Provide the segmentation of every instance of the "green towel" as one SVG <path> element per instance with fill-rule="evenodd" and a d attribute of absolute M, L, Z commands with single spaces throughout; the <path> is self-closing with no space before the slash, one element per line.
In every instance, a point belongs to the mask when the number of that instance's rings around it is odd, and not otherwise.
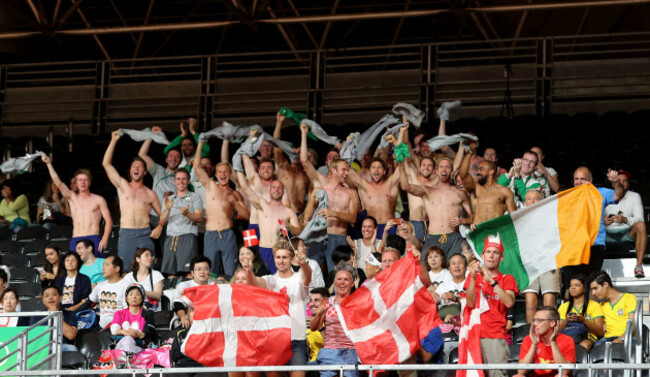
<path fill-rule="evenodd" d="M 401 143 L 394 147 L 395 161 L 399 163 L 403 162 L 406 158 L 410 157 L 410 155 L 408 151 L 408 147 L 405 143 Z"/>
<path fill-rule="evenodd" d="M 302 120 L 306 118 L 306 115 L 302 113 L 297 113 L 293 111 L 287 107 L 282 107 L 278 112 L 286 117 L 292 120 L 296 123 L 299 127 L 302 121 Z M 310 132 L 308 132 L 308 137 L 313 140 L 319 140 Z"/>

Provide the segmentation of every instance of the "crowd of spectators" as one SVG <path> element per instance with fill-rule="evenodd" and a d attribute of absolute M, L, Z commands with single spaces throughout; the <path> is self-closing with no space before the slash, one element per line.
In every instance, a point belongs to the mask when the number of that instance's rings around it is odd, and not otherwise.
<path fill-rule="evenodd" d="M 113 165 L 115 149 L 124 132 L 114 131 L 101 163 L 117 193 L 120 229 L 115 231 L 107 199 L 91 192 L 92 172 L 80 168 L 73 177 L 74 186 L 64 184 L 48 155 L 42 157 L 51 178 L 38 202 L 34 222 L 50 230 L 72 223 L 68 251 L 53 244 L 44 248 L 45 263 L 39 272 L 43 304 L 48 310 L 63 312 L 65 350 L 75 350 L 78 313 L 93 311 L 98 315 L 92 331 L 109 331 L 118 348 L 131 352 L 162 344 L 152 313 L 166 310 L 174 314 L 168 328 L 176 330 L 170 352 L 176 366 L 200 366 L 179 351 L 193 320 L 194 305 L 183 295 L 186 288 L 210 284 L 248 284 L 287 294 L 290 300 L 292 355 L 290 365 L 358 363 L 355 347 L 345 333 L 336 313 L 337 304 L 408 252 L 417 256 L 428 273 L 428 289 L 434 300 L 450 344 L 457 340 L 461 318 L 461 301 L 472 308 L 483 295 L 491 308 L 482 315 L 481 350 L 486 363 L 507 363 L 517 285 L 513 277 L 498 271 L 505 251 L 498 237 L 488 238 L 481 250 L 484 263 L 480 264 L 464 238 L 478 224 L 534 204 L 559 191 L 562 184 L 556 171 L 542 163 L 545 157 L 541 148 L 532 145 L 506 169 L 497 166 L 497 149 L 488 147 L 479 155 L 478 142 L 470 137 L 460 142 L 456 151 L 448 144 L 434 151 L 405 115 L 391 141 L 363 152 L 354 161 L 344 159 L 341 143 L 325 153 L 325 165 L 318 167 L 318 153 L 309 147 L 307 123 L 300 124 L 301 142 L 288 157 L 278 144 L 264 139 L 254 153 L 230 153 L 231 140 L 223 140 L 220 161 L 216 164 L 205 140 L 198 135 L 196 118 L 181 123 L 181 133 L 165 150 L 165 156 L 149 156 L 152 138 L 143 142 L 124 179 Z M 629 190 L 630 172 L 611 170 L 606 173 L 611 188 L 598 187 L 604 201 L 600 229 L 587 264 L 545 273 L 521 292 L 525 301 L 525 321 L 532 326 L 520 349 L 521 363 L 574 362 L 577 345 L 589 350 L 605 341 L 621 342 L 627 318 L 633 319 L 636 302 L 634 295 L 617 291 L 608 275 L 601 271 L 606 240 L 634 242 L 637 261 L 632 276 L 644 278 L 642 263 L 648 239 L 640 196 Z M 2 182 L 1 223 L 17 234 L 32 224 L 28 200 L 11 178 Z M 20 311 L 19 284 L 12 284 L 10 270 L 0 269 L 1 306 L 4 313 Z M 588 167 L 576 165 L 572 185 L 592 183 L 594 177 Z M 437 353 L 427 353 L 425 346 L 418 356 L 424 362 L 447 362 L 450 346 Z M 0 326 L 19 326 L 35 322 L 38 318 L 5 317 Z M 285 116 L 278 112 L 273 137 L 281 140 Z M 448 113 L 442 111 L 439 136 L 444 136 Z M 251 130 L 245 143 L 255 143 L 260 130 Z M 153 178 L 151 188 L 144 184 L 147 174 Z M 110 237 L 118 238 L 116 247 L 109 248 Z M 492 370 L 490 376 L 504 376 L 504 371 Z M 304 377 L 304 372 L 292 372 L 292 377 Z M 151 134 L 162 131 L 153 126 Z"/>

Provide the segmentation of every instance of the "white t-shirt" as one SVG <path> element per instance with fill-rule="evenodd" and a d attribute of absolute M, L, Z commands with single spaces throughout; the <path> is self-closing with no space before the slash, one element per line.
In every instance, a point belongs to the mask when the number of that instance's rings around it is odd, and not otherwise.
<path fill-rule="evenodd" d="M 366 260 L 368 256 L 372 253 L 372 246 L 366 246 L 361 239 L 354 240 L 357 250 L 357 264 L 358 268 L 361 268 L 366 274 Z M 375 249 L 378 250 L 382 240 L 376 240 L 375 245 Z"/>
<path fill-rule="evenodd" d="M 313 259 L 307 258 L 308 264 L 312 272 L 311 277 L 311 281 L 309 287 L 310 291 L 315 288 L 321 288 L 325 286 L 325 283 L 322 271 L 317 261 Z"/>
<path fill-rule="evenodd" d="M 129 273 L 123 278 L 130 283 L 138 283 L 142 285 L 145 291 L 153 291 L 155 285 L 159 282 L 164 280 L 163 275 L 158 271 L 152 269 L 152 276 L 147 275 L 147 277 L 142 281 L 137 281 L 133 273 Z M 151 282 L 153 279 L 153 287 Z"/>
<path fill-rule="evenodd" d="M 97 284 L 89 296 L 90 301 L 94 302 L 99 304 L 100 312 L 100 327 L 104 328 L 112 322 L 114 313 L 126 307 L 124 291 L 130 283 L 123 279 L 115 283 L 111 284 L 106 280 Z"/>
<path fill-rule="evenodd" d="M 453 278 L 449 280 L 444 282 L 437 287 L 436 292 L 438 294 L 442 297 L 442 294 L 448 292 L 452 292 L 455 296 L 459 293 L 464 291 L 463 287 L 464 287 L 465 280 L 464 280 L 459 283 L 455 283 L 453 279 Z"/>
<path fill-rule="evenodd" d="M 453 281 L 453 279 L 449 271 L 448 270 L 443 268 L 438 274 L 437 272 L 437 274 L 430 270 L 428 273 L 431 281 L 431 284 L 436 288 L 445 282 L 449 281 Z"/>
<path fill-rule="evenodd" d="M 306 340 L 306 307 L 309 300 L 309 287 L 302 284 L 302 269 L 298 273 L 294 273 L 290 278 L 280 278 L 278 274 L 270 275 L 266 275 L 262 277 L 266 283 L 267 289 L 276 292 L 280 292 L 284 291 L 289 297 L 289 314 L 291 318 L 291 340 Z"/>
<path fill-rule="evenodd" d="M 73 304 L 73 297 L 75 285 L 75 277 L 66 277 L 63 288 L 61 303 L 62 304 Z"/>

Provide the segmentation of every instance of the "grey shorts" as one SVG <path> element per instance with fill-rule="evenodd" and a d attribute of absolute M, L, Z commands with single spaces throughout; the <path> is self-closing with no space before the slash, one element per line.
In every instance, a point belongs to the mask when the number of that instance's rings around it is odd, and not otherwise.
<path fill-rule="evenodd" d="M 216 273 L 220 273 L 220 268 L 222 264 L 226 275 L 232 276 L 234 272 L 235 264 L 237 260 L 238 252 L 237 243 L 233 229 L 224 229 L 219 231 L 206 231 L 204 241 L 204 256 L 208 257 L 212 262 L 212 272 Z"/>
<path fill-rule="evenodd" d="M 507 364 L 510 354 L 506 339 L 480 339 L 481 352 L 483 357 L 483 364 Z M 489 377 L 507 377 L 508 375 L 505 370 L 489 370 Z"/>
<path fill-rule="evenodd" d="M 415 220 L 411 222 L 414 228 L 414 232 L 416 237 L 420 242 L 424 242 L 426 238 L 427 234 L 427 226 L 426 221 L 419 221 Z"/>
<path fill-rule="evenodd" d="M 443 251 L 447 260 L 447 261 L 455 254 L 461 254 L 462 250 L 462 246 L 464 239 L 458 231 L 453 233 L 441 234 L 428 234 L 421 253 L 423 260 L 429 247 L 434 246 L 440 247 Z"/>
<path fill-rule="evenodd" d="M 167 236 L 164 243 L 163 258 L 161 268 L 162 273 L 175 275 L 179 272 L 189 272 L 192 259 L 198 254 L 198 249 L 197 236 L 192 234 L 187 234 L 179 236 Z"/>
<path fill-rule="evenodd" d="M 561 286 L 561 277 L 559 269 L 555 269 L 544 273 L 531 282 L 528 287 L 524 289 L 522 293 L 539 293 L 543 294 L 550 293 L 554 293 L 559 294 Z"/>
<path fill-rule="evenodd" d="M 139 248 L 148 248 L 155 256 L 155 246 L 153 241 L 150 237 L 151 233 L 151 228 L 130 229 L 128 228 L 120 228 L 119 232 L 118 249 L 118 254 L 122 259 L 124 263 L 124 272 L 129 272 L 131 264 L 135 257 L 136 250 Z"/>

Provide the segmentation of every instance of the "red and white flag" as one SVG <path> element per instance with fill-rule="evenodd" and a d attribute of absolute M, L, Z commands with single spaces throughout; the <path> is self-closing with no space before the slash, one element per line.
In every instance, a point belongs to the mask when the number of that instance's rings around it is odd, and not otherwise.
<path fill-rule="evenodd" d="M 289 239 L 289 237 L 287 229 L 285 223 L 283 219 L 278 219 L 278 222 L 280 226 L 281 231 L 285 238 Z"/>
<path fill-rule="evenodd" d="M 284 365 L 291 359 L 291 320 L 289 314 L 289 300 L 287 295 L 248 285 L 206 285 L 186 289 L 185 296 L 195 305 L 193 321 L 181 350 L 185 355 L 206 366 L 218 367 Z"/>
<path fill-rule="evenodd" d="M 249 247 L 259 245 L 259 240 L 256 234 L 256 233 L 255 229 L 250 229 L 243 232 L 244 247 Z"/>
<path fill-rule="evenodd" d="M 477 303 L 474 308 L 468 308 L 463 299 L 462 305 L 463 321 L 459 336 L 460 340 L 458 351 L 458 364 L 467 364 L 471 365 L 483 363 L 480 342 L 481 314 L 489 310 L 489 305 L 481 289 L 476 291 L 478 291 Z M 456 377 L 485 377 L 484 370 L 457 370 Z"/>
<path fill-rule="evenodd" d="M 362 364 L 395 364 L 405 361 L 420 348 L 420 343 L 430 332 L 441 324 L 434 300 L 419 278 L 421 269 L 419 261 L 412 253 L 408 254 L 372 279 L 368 280 L 350 296 L 342 301 L 338 308 L 339 317 L 346 333 L 354 344 Z"/>

